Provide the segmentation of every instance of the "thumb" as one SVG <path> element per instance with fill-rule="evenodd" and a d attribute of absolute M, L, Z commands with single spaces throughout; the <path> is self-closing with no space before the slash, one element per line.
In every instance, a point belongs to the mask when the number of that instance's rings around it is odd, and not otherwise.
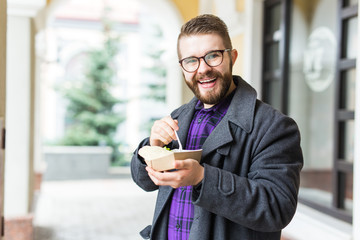
<path fill-rule="evenodd" d="M 175 164 L 174 165 L 175 169 L 181 169 L 185 168 L 185 160 L 175 160 Z"/>
<path fill-rule="evenodd" d="M 191 159 L 186 159 L 184 160 L 176 160 L 175 163 L 175 168 L 178 169 L 190 169 L 192 165 L 192 161 L 196 161 Z"/>

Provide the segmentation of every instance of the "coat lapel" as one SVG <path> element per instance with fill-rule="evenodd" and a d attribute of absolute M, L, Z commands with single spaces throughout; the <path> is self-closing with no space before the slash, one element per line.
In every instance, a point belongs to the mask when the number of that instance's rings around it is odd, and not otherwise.
<path fill-rule="evenodd" d="M 234 124 L 238 126 L 248 133 L 252 130 L 257 96 L 256 91 L 248 84 L 244 80 L 237 76 L 234 76 L 234 80 L 237 86 L 236 92 L 232 100 L 227 113 L 206 140 L 203 145 L 203 153 L 202 158 L 204 158 L 211 152 L 215 150 L 222 151 L 218 149 L 232 142 L 233 140 L 233 134 L 229 124 Z M 228 151 L 223 150 L 222 154 L 226 155 Z"/>
<path fill-rule="evenodd" d="M 214 150 L 215 150 L 233 141 L 233 137 L 231 132 L 229 128 L 229 124 L 227 116 L 226 118 L 225 116 L 215 128 L 205 141 L 202 148 L 203 149 L 202 158 L 206 158 L 207 155 Z"/>

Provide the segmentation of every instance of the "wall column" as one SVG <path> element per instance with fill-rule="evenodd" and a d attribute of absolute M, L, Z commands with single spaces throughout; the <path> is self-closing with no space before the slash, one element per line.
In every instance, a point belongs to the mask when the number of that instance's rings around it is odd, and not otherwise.
<path fill-rule="evenodd" d="M 32 26 L 31 19 L 27 17 L 22 17 L 8 16 L 8 41 L 7 70 L 8 74 L 7 81 L 7 113 L 8 120 L 6 125 L 7 131 L 6 162 L 5 181 L 5 214 L 8 216 L 15 216 L 27 214 L 29 211 L 29 205 L 30 161 L 32 161 L 30 154 L 31 113 L 30 112 L 32 100 L 31 86 L 32 78 L 31 60 L 32 50 L 32 38 L 31 34 L 32 30 Z"/>
<path fill-rule="evenodd" d="M 34 50 L 35 46 L 34 41 L 35 32 L 34 27 L 34 18 L 39 9 L 45 6 L 45 0 L 35 0 L 30 3 L 27 1 L 13 1 L 9 0 L 7 12 L 8 16 L 7 23 L 7 55 L 6 106 L 6 110 L 7 116 L 6 127 L 7 133 L 5 159 L 5 198 L 4 203 L 5 225 L 5 235 L 6 239 L 17 239 L 18 235 L 27 236 L 26 239 L 32 239 L 32 216 L 31 216 L 33 196 L 33 183 L 34 175 L 33 164 L 34 114 L 35 84 L 34 75 L 35 63 Z"/>

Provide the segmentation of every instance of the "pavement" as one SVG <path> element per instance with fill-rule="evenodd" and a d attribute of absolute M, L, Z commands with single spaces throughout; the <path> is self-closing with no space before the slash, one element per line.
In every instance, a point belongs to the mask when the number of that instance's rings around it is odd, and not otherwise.
<path fill-rule="evenodd" d="M 60 181 L 46 181 L 42 182 L 41 189 L 37 197 L 34 212 L 34 240 L 136 240 L 141 239 L 139 232 L 146 226 L 151 224 L 157 192 L 146 192 L 141 189 L 128 177 L 117 179 L 72 180 Z"/>

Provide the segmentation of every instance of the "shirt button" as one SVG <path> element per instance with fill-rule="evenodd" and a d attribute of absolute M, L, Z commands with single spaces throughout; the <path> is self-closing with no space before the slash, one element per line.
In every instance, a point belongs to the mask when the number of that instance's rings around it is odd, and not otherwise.
<path fill-rule="evenodd" d="M 180 224 L 176 224 L 176 229 L 179 229 L 181 227 Z"/>
<path fill-rule="evenodd" d="M 198 120 L 198 122 L 199 124 L 202 120 L 200 117 Z"/>

